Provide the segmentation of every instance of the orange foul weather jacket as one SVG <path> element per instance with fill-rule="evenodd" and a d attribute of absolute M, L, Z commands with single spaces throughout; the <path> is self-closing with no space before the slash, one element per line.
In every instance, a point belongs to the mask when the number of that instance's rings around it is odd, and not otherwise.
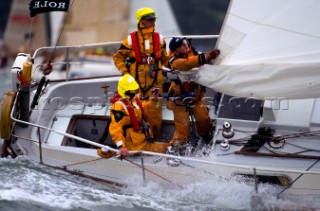
<path fill-rule="evenodd" d="M 164 81 L 164 77 L 162 73 L 162 66 L 168 66 L 168 56 L 166 52 L 166 43 L 161 35 L 157 36 L 154 36 L 154 27 L 144 28 L 140 22 L 139 24 L 139 28 L 135 35 L 135 37 L 130 34 L 123 42 L 121 46 L 113 56 L 113 59 L 116 66 L 123 74 L 128 73 L 134 77 L 140 87 L 139 92 L 141 99 L 152 97 L 152 92 L 154 88 L 158 88 L 160 96 L 162 93 L 162 89 Z M 160 99 L 155 106 L 149 108 L 149 116 L 147 120 L 150 124 L 154 133 L 158 137 L 162 136 L 160 135 L 162 120 L 162 102 Z M 139 47 L 141 62 L 137 62 L 137 57 L 136 52 L 139 52 L 134 49 L 134 45 L 139 46 Z M 148 56 L 153 59 L 148 64 Z M 156 51 L 154 42 L 158 47 Z M 156 37 L 160 38 L 156 41 Z"/>
<path fill-rule="evenodd" d="M 127 106 L 122 100 L 113 99 L 113 104 L 111 108 L 111 122 L 109 126 L 109 132 L 111 137 L 113 141 L 119 148 L 124 147 L 130 150 L 143 150 L 157 152 L 161 153 L 165 153 L 167 149 L 168 143 L 160 142 L 151 142 L 147 140 L 147 135 L 142 130 L 141 125 L 143 113 L 136 99 L 130 100 L 122 98 L 122 99 L 127 101 Z M 133 127 L 134 124 L 131 119 L 129 111 L 127 107 L 129 105 L 132 109 L 137 122 L 139 122 L 139 128 Z M 148 135 L 150 138 L 154 138 L 151 130 Z M 146 102 L 142 103 L 142 108 L 144 107 Z"/>
<path fill-rule="evenodd" d="M 191 89 L 190 86 L 188 91 L 180 80 L 171 83 L 169 90 L 169 94 L 170 98 L 167 103 L 167 108 L 173 111 L 174 115 L 175 131 L 173 137 L 170 142 L 173 145 L 181 145 L 186 143 L 189 134 L 190 122 L 189 114 L 186 108 L 183 103 L 183 97 L 186 96 L 192 92 L 193 94 L 192 96 L 194 100 L 193 113 L 196 121 L 195 121 L 197 132 L 207 143 L 211 137 L 211 131 L 213 124 L 211 119 L 207 108 L 205 103 L 203 99 L 205 92 L 205 87 L 195 83 Z M 170 64 L 172 69 L 182 71 L 188 71 L 192 69 L 200 66 L 206 63 L 205 59 L 204 54 L 198 54 L 198 52 L 192 49 L 186 58 L 180 58 L 170 54 Z M 171 99 L 175 98 L 175 100 Z"/>
<path fill-rule="evenodd" d="M 140 86 L 140 97 L 148 97 L 152 96 L 152 91 L 154 87 L 159 88 L 160 95 L 162 92 L 162 86 L 164 81 L 164 77 L 162 74 L 162 65 L 167 66 L 168 62 L 168 57 L 166 51 L 166 43 L 164 39 L 159 34 L 160 40 L 154 40 L 154 27 L 147 28 L 143 28 L 143 26 L 140 22 L 140 29 L 136 33 L 137 41 L 130 35 L 124 40 L 121 46 L 113 56 L 113 59 L 116 66 L 123 74 L 128 73 L 132 75 L 136 80 Z M 134 44 L 135 43 L 139 45 L 140 56 L 143 60 L 141 62 L 137 62 L 137 56 L 135 55 Z M 159 47 L 158 52 L 155 52 L 154 46 L 154 42 L 159 43 Z M 151 65 L 147 60 L 149 54 L 152 58 Z M 157 59 L 155 54 L 157 53 Z"/>

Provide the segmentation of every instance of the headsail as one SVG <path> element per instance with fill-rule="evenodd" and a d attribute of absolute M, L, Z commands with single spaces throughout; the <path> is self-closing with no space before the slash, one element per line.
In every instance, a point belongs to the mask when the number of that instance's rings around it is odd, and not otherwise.
<path fill-rule="evenodd" d="M 215 65 L 207 65 L 199 71 L 198 78 L 200 83 L 216 90 L 230 95 L 244 97 L 254 97 L 262 99 L 272 97 L 295 98 L 313 98 L 320 97 L 320 23 L 317 16 L 320 7 L 320 3 L 316 0 L 302 1 L 304 0 L 285 0 L 281 1 L 275 0 L 248 0 L 244 1 L 238 0 L 233 0 L 230 5 L 218 42 L 217 48 L 221 49 L 222 55 Z"/>

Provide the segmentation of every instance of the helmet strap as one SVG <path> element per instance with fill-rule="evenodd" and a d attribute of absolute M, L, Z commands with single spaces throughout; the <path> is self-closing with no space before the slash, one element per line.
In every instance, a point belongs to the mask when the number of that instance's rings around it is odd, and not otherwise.
<path fill-rule="evenodd" d="M 124 93 L 126 94 L 125 95 L 129 96 L 130 101 L 131 100 L 135 97 L 136 93 L 131 93 L 128 91 Z"/>

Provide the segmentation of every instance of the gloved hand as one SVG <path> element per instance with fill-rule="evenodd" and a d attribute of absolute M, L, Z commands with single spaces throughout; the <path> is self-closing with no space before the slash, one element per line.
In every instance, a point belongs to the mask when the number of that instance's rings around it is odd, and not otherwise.
<path fill-rule="evenodd" d="M 159 95 L 159 88 L 154 88 L 152 92 L 152 100 L 154 101 L 158 101 L 160 93 Z"/>
<path fill-rule="evenodd" d="M 129 150 L 126 148 L 123 147 L 119 149 L 121 157 L 122 156 L 124 156 L 124 157 L 129 155 Z"/>
<path fill-rule="evenodd" d="M 148 63 L 146 64 L 153 65 L 155 63 L 155 59 L 153 57 L 149 56 L 147 57 L 143 57 L 141 62 L 145 64 Z"/>
<path fill-rule="evenodd" d="M 155 63 L 155 59 L 153 57 L 149 57 L 147 58 L 147 62 L 149 65 L 153 65 Z"/>
<path fill-rule="evenodd" d="M 210 60 L 215 59 L 220 55 L 220 50 L 218 49 L 214 49 L 213 51 L 209 52 Z"/>

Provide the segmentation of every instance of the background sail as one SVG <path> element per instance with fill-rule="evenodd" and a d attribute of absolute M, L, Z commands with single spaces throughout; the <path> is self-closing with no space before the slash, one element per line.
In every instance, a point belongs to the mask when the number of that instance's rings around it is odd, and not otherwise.
<path fill-rule="evenodd" d="M 157 19 L 155 25 L 156 23 L 156 31 L 162 34 L 163 36 L 168 37 L 176 35 L 181 35 L 180 27 L 179 26 L 170 4 L 167 0 L 147 0 L 149 1 L 143 0 L 131 0 L 130 3 L 129 25 L 129 33 L 137 30 L 136 15 L 135 17 L 136 10 L 142 7 L 149 7 L 154 9 L 156 13 Z"/>
<path fill-rule="evenodd" d="M 113 1 L 115 0 L 77 0 L 73 2 L 72 7 L 69 11 L 69 16 L 63 30 L 62 36 L 60 42 L 59 40 L 59 45 L 72 45 L 92 43 L 99 42 L 118 41 L 127 36 L 128 28 L 128 19 L 130 0 Z"/>
<path fill-rule="evenodd" d="M 236 0 L 232 0 L 228 13 L 219 38 L 217 47 L 221 50 L 222 54 L 215 64 L 219 65 L 206 65 L 199 73 L 199 82 L 216 90 L 234 96 L 265 98 L 272 97 L 299 98 L 307 98 L 320 97 L 320 23 L 317 15 L 320 8 L 320 2 L 316 0 L 285 0 L 281 1 L 275 0 L 248 0 L 244 1 Z"/>
<path fill-rule="evenodd" d="M 137 30 L 135 13 L 138 8 L 145 7 L 152 7 L 156 12 L 158 18 L 156 24 L 156 30 L 165 36 L 167 35 L 180 34 L 179 28 L 169 4 L 167 0 L 147 0 L 149 1 L 141 0 L 123 0 L 119 1 L 111 0 L 96 0 L 92 1 L 84 0 L 77 0 L 73 2 L 72 7 L 69 11 L 70 14 L 64 27 L 62 36 L 59 45 L 74 45 L 87 43 L 121 41 L 127 37 L 130 32 Z"/>
<path fill-rule="evenodd" d="M 32 25 L 32 31 L 30 31 L 31 18 L 28 10 L 26 10 L 27 6 L 30 2 L 30 0 L 14 0 L 12 3 L 11 9 L 8 20 L 3 40 L 4 44 L 8 49 L 9 54 L 15 57 L 18 49 L 19 49 L 19 52 L 31 52 L 41 46 L 47 46 L 47 37 L 45 23 L 45 14 L 40 14 L 33 18 Z"/>

